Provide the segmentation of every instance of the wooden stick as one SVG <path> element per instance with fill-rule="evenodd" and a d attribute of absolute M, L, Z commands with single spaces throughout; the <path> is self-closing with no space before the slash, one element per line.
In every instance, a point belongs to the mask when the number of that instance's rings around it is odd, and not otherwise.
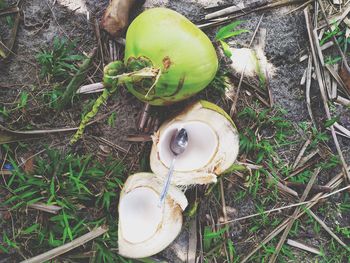
<path fill-rule="evenodd" d="M 311 142 L 311 140 L 309 137 L 305 142 L 301 149 L 292 166 L 293 171 L 298 165 L 305 152 L 307 148 Z"/>
<path fill-rule="evenodd" d="M 29 259 L 23 261 L 20 263 L 39 263 L 47 261 L 65 253 L 90 241 L 91 240 L 107 232 L 109 228 L 103 227 L 98 227 L 90 232 L 68 243 L 61 246 Z"/>
<path fill-rule="evenodd" d="M 273 263 L 276 262 L 277 258 L 282 247 L 295 221 L 298 214 L 300 213 L 301 208 L 300 206 L 295 209 L 295 210 L 290 219 L 278 243 L 274 252 L 269 261 L 269 263 Z M 300 197 L 300 202 L 304 202 L 306 199 L 310 191 L 312 186 L 315 182 L 316 178 L 320 171 L 320 168 L 317 168 L 310 179 L 301 198 Z"/>
<path fill-rule="evenodd" d="M 28 207 L 38 210 L 53 214 L 58 214 L 58 213 L 62 208 L 63 207 L 53 205 L 49 205 L 42 203 L 36 203 L 28 205 Z"/>
<path fill-rule="evenodd" d="M 317 249 L 305 244 L 294 240 L 288 239 L 287 242 L 288 245 L 301 249 L 305 251 L 313 253 L 317 255 L 322 255 L 321 251 Z"/>
<path fill-rule="evenodd" d="M 235 113 L 236 111 L 236 106 L 239 95 L 240 90 L 244 76 L 245 68 L 246 70 L 246 64 L 241 75 L 238 86 L 236 92 L 234 99 L 233 97 L 233 102 L 230 110 L 230 114 L 232 117 Z M 261 23 L 264 16 L 264 13 L 260 18 L 260 19 L 256 27 L 250 42 L 248 47 L 249 49 L 252 44 L 252 42 L 253 42 L 257 32 L 259 28 Z"/>
<path fill-rule="evenodd" d="M 315 41 L 313 37 L 312 31 L 312 27 L 309 14 L 309 9 L 308 7 L 304 9 L 304 14 L 305 16 L 307 29 L 310 42 L 311 50 L 316 72 L 318 82 L 324 107 L 326 114 L 327 119 L 331 121 L 331 116 L 325 91 L 325 88 L 322 79 L 321 71 L 319 65 L 315 51 L 314 44 Z M 344 174 L 348 179 L 350 182 L 350 175 L 347 169 L 346 170 L 347 165 L 341 150 L 337 136 L 335 132 L 334 125 L 330 126 L 332 136 L 339 156 L 341 160 L 343 167 Z M 322 6 L 321 3 L 320 6 Z"/>
<path fill-rule="evenodd" d="M 285 229 L 288 223 L 291 218 L 288 218 L 285 220 L 262 241 L 240 262 L 242 263 L 247 262 L 248 259 L 254 254 L 264 245 Z M 315 195 L 311 200 L 307 202 L 309 204 L 305 207 L 309 209 L 315 205 L 320 200 L 334 194 L 340 190 L 327 194 L 322 194 L 320 193 Z M 331 187 L 334 188 L 336 187 L 344 181 L 342 172 L 329 181 L 326 185 Z M 303 210 L 297 215 L 296 219 L 297 219 L 302 216 L 305 212 L 305 210 Z M 350 186 L 340 189 L 341 190 L 343 191 L 350 188 Z"/>
<path fill-rule="evenodd" d="M 305 92 L 307 108 L 309 115 L 314 127 L 317 127 L 316 124 L 315 120 L 313 116 L 311 105 L 311 100 L 310 95 L 312 76 L 312 59 L 309 55 L 308 64 L 306 76 L 306 81 Z"/>
<path fill-rule="evenodd" d="M 320 218 L 309 209 L 308 211 L 311 216 L 323 227 L 326 231 L 327 232 L 341 245 L 346 249 L 349 251 L 350 251 L 349 247 L 335 234 L 334 233 Z"/>
<path fill-rule="evenodd" d="M 242 10 L 246 8 L 247 7 L 243 4 L 245 3 L 237 3 L 239 4 L 235 5 L 222 9 L 206 15 L 205 18 L 205 20 L 207 20 L 219 17 L 225 15 L 231 14 Z"/>

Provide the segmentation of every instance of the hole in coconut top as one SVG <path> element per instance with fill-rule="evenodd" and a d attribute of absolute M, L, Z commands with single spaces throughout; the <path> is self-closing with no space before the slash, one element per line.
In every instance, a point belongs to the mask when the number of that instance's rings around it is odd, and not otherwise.
<path fill-rule="evenodd" d="M 162 163 L 169 168 L 174 156 L 170 148 L 170 142 L 175 133 L 182 128 L 186 129 L 188 136 L 188 145 L 184 152 L 177 157 L 174 168 L 175 171 L 192 171 L 203 167 L 208 164 L 213 157 L 217 150 L 218 144 L 217 136 L 212 128 L 206 123 L 198 121 L 190 121 L 186 122 L 175 122 L 165 129 L 160 138 L 158 145 L 159 156 Z"/>
<path fill-rule="evenodd" d="M 131 243 L 141 243 L 151 238 L 156 232 L 162 220 L 162 209 L 159 205 L 159 194 L 150 188 L 146 187 L 139 187 L 126 194 L 120 201 L 119 210 L 119 219 L 120 229 L 125 240 Z"/>

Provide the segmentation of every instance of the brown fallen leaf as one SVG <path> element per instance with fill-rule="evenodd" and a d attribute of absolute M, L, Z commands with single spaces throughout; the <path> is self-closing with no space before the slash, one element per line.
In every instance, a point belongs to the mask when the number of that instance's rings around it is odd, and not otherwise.
<path fill-rule="evenodd" d="M 350 93 L 350 74 L 347 70 L 345 66 L 344 68 L 343 64 L 340 68 L 339 73 L 340 78 L 341 78 L 345 85 L 345 86 Z"/>
<path fill-rule="evenodd" d="M 23 167 L 24 172 L 28 173 L 32 173 L 34 170 L 34 157 L 32 157 L 28 159 L 27 158 Z M 32 156 L 32 154 L 29 155 Z"/>

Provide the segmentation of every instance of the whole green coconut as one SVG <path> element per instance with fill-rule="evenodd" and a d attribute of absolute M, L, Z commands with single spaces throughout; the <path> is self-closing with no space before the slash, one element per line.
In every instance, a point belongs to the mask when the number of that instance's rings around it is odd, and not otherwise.
<path fill-rule="evenodd" d="M 218 68 L 218 59 L 214 48 L 208 37 L 189 20 L 177 12 L 164 8 L 154 8 L 141 13 L 131 24 L 128 29 L 126 37 L 126 45 L 124 62 L 129 70 L 133 70 L 138 69 L 134 62 L 146 61 L 146 64 L 159 69 L 159 78 L 154 86 L 148 80 L 137 84 L 130 82 L 126 83 L 128 90 L 139 99 L 154 105 L 168 105 L 188 98 L 194 95 L 206 87 L 213 79 Z"/>

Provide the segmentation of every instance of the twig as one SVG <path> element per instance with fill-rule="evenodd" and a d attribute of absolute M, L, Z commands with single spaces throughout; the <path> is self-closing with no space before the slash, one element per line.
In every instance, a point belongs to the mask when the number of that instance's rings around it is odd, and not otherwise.
<path fill-rule="evenodd" d="M 51 250 L 39 255 L 27 260 L 22 261 L 21 263 L 39 263 L 47 261 L 67 252 L 86 243 L 95 238 L 107 232 L 109 228 L 105 227 L 98 227 L 90 232 L 66 244 Z"/>
<path fill-rule="evenodd" d="M 350 68 L 347 62 L 347 60 L 334 34 L 332 34 L 332 31 L 331 26 L 326 15 L 322 2 L 323 1 L 317 0 L 318 5 L 319 4 L 321 12 L 326 23 L 327 29 L 331 35 L 334 42 L 342 58 L 342 60 L 343 64 L 348 72 L 349 74 L 350 72 Z M 313 41 L 314 45 L 317 45 L 318 41 Z"/>
<path fill-rule="evenodd" d="M 347 99 L 340 96 L 337 96 L 336 102 L 345 106 L 348 107 L 350 106 L 350 100 Z"/>
<path fill-rule="evenodd" d="M 276 183 L 277 186 L 280 190 L 285 192 L 295 197 L 298 197 L 298 193 L 281 182 L 275 178 L 269 173 L 268 174 L 267 182 L 269 183 L 272 182 Z"/>
<path fill-rule="evenodd" d="M 0 16 L 4 16 L 10 14 L 19 12 L 21 10 L 17 7 L 19 6 L 14 6 L 10 7 L 4 8 L 0 10 Z"/>
<path fill-rule="evenodd" d="M 307 148 L 311 142 L 311 140 L 309 137 L 305 142 L 301 149 L 292 166 L 293 171 L 298 165 L 305 152 Z"/>
<path fill-rule="evenodd" d="M 306 0 L 281 0 L 276 2 L 265 4 L 256 8 L 255 9 L 255 5 L 252 9 L 246 11 L 239 14 L 217 19 L 215 21 L 202 24 L 198 25 L 197 26 L 202 29 L 205 29 L 210 27 L 228 23 L 229 22 L 242 16 L 255 12 L 266 10 L 283 6 L 288 5 L 296 4 Z"/>
<path fill-rule="evenodd" d="M 103 50 L 101 39 L 100 26 L 96 18 L 95 17 L 93 18 L 94 24 L 95 33 L 99 49 L 100 49 L 101 58 L 102 64 L 102 68 L 104 68 L 105 63 L 104 59 L 104 55 Z"/>
<path fill-rule="evenodd" d="M 317 127 L 313 115 L 311 105 L 310 91 L 311 87 L 312 75 L 312 59 L 309 55 L 308 64 L 306 76 L 306 83 L 305 92 L 307 108 L 309 115 L 314 127 Z"/>
<path fill-rule="evenodd" d="M 96 137 L 94 136 L 95 139 L 104 143 L 116 149 L 117 150 L 122 152 L 126 154 L 127 153 L 129 153 L 127 152 L 129 151 L 124 148 L 111 142 L 108 140 L 102 137 Z"/>
<path fill-rule="evenodd" d="M 230 6 L 214 12 L 206 15 L 205 18 L 205 20 L 207 20 L 219 17 L 225 15 L 231 14 L 242 10 L 246 8 L 248 8 L 243 4 L 245 3 L 239 3 L 236 5 Z"/>
<path fill-rule="evenodd" d="M 42 203 L 36 203 L 28 205 L 28 207 L 38 210 L 53 214 L 58 214 L 58 213 L 62 208 L 63 207 L 53 205 L 49 205 Z"/>
<path fill-rule="evenodd" d="M 312 30 L 312 26 L 310 20 L 309 11 L 308 7 L 304 9 L 304 14 L 305 16 L 307 29 L 310 42 L 311 49 L 313 60 L 315 65 L 315 69 L 323 103 L 326 114 L 327 119 L 331 121 L 331 116 L 325 92 L 325 88 L 322 79 L 322 77 L 319 65 L 317 59 L 315 51 L 314 44 L 315 40 L 313 38 Z M 332 126 L 330 126 L 332 136 L 343 167 L 344 174 L 348 179 L 350 182 L 350 175 L 347 169 L 346 170 L 347 165 L 342 153 L 334 128 L 333 124 Z M 320 6 L 322 6 L 321 3 Z"/>
<path fill-rule="evenodd" d="M 350 188 L 350 186 L 346 186 L 338 190 L 331 192 L 327 194 L 323 194 L 319 193 L 315 195 L 312 199 L 308 201 L 300 202 L 289 205 L 279 207 L 262 212 L 257 213 L 242 217 L 227 221 L 226 223 L 219 223 L 218 225 L 222 224 L 226 224 L 251 218 L 274 212 L 280 212 L 281 210 L 290 209 L 290 208 L 305 205 L 312 205 L 316 204 L 320 200 L 328 198 L 328 197 L 344 191 Z M 341 173 L 336 176 L 327 184 L 323 187 L 330 187 L 333 189 L 344 180 L 342 178 L 342 173 Z M 333 185 L 335 184 L 336 186 Z"/>
<path fill-rule="evenodd" d="M 306 169 L 312 166 L 317 163 L 318 159 L 314 159 L 316 160 L 313 160 L 309 162 L 305 163 L 305 165 L 301 166 L 294 171 L 288 176 L 283 180 L 287 180 L 292 177 L 300 173 Z"/>
<path fill-rule="evenodd" d="M 287 12 L 287 13 L 284 14 L 287 15 L 288 15 L 294 12 L 303 8 L 314 1 L 315 0 L 310 0 L 302 4 L 296 8 L 292 10 Z"/>
<path fill-rule="evenodd" d="M 239 82 L 235 95 L 233 99 L 233 102 L 231 107 L 230 114 L 232 116 L 235 114 L 236 110 L 236 106 L 239 95 L 240 90 L 244 76 L 244 73 L 247 65 L 246 64 L 241 74 Z M 252 44 L 257 32 L 259 28 L 261 23 L 264 16 L 264 13 L 260 18 L 258 23 L 253 34 L 249 44 L 248 47 L 249 49 Z"/>
<path fill-rule="evenodd" d="M 289 218 L 285 220 L 262 241 L 246 256 L 245 257 L 241 262 L 242 263 L 246 262 L 250 257 L 264 245 L 285 229 L 290 219 L 291 218 Z M 320 200 L 329 196 L 345 190 L 350 188 L 350 186 L 348 186 L 333 192 L 329 194 L 322 194 L 320 193 L 315 195 L 311 200 L 306 203 L 308 203 L 306 207 L 309 209 L 315 205 Z M 326 186 L 329 186 L 333 188 L 337 187 L 344 180 L 343 177 L 342 173 L 336 176 L 330 180 Z M 303 210 L 297 215 L 296 219 L 297 219 L 302 216 L 305 212 L 305 210 Z"/>
<path fill-rule="evenodd" d="M 311 188 L 311 191 L 318 192 L 322 192 L 326 193 L 331 191 L 331 188 L 326 186 L 318 185 L 314 184 Z M 285 185 L 289 187 L 296 188 L 301 190 L 305 190 L 305 189 L 307 185 L 302 183 L 294 182 L 284 182 Z"/>
<path fill-rule="evenodd" d="M 327 232 L 341 245 L 346 249 L 349 251 L 350 251 L 350 248 L 334 233 L 320 218 L 309 209 L 308 212 L 326 231 Z"/>
<path fill-rule="evenodd" d="M 11 34 L 9 43 L 6 45 L 0 41 L 0 50 L 1 54 L 0 54 L 4 59 L 8 57 L 11 54 L 15 54 L 12 52 L 15 41 L 17 34 L 19 24 L 20 20 L 20 14 L 19 10 L 16 9 L 15 13 L 16 13 L 15 18 L 14 24 L 11 31 Z"/>
<path fill-rule="evenodd" d="M 149 103 L 145 103 L 140 119 L 138 127 L 139 130 L 143 130 L 144 127 L 146 123 L 147 119 L 149 115 L 150 105 Z"/>
<path fill-rule="evenodd" d="M 325 66 L 326 68 L 332 76 L 335 79 L 339 86 L 340 86 L 347 96 L 350 96 L 349 92 L 345 84 L 339 75 L 330 65 L 326 64 Z"/>
<path fill-rule="evenodd" d="M 81 86 L 76 92 L 76 94 L 87 94 L 101 92 L 104 90 L 104 84 L 101 82 L 97 82 L 99 83 L 95 83 Z"/>
<path fill-rule="evenodd" d="M 311 247 L 310 246 L 294 240 L 288 239 L 287 242 L 288 245 L 301 249 L 305 251 L 313 253 L 317 255 L 322 255 L 321 251 L 318 250 L 318 249 Z"/>
<path fill-rule="evenodd" d="M 275 262 L 284 243 L 289 233 L 289 232 L 293 225 L 296 219 L 296 217 L 299 213 L 301 209 L 301 207 L 297 207 L 291 217 L 279 241 L 274 252 L 269 261 L 270 263 L 274 263 Z M 301 198 L 300 199 L 301 203 L 305 201 L 310 191 L 312 186 L 315 182 L 316 178 L 320 171 L 320 168 L 317 168 L 310 179 Z"/>

